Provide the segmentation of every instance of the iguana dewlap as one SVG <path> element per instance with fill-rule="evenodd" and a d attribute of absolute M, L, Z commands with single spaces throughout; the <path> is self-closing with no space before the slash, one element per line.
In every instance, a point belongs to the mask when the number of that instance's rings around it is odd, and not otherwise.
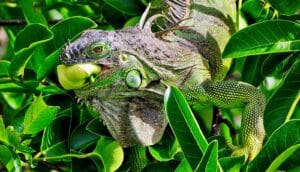
<path fill-rule="evenodd" d="M 214 105 L 221 108 L 227 108 L 244 107 L 241 131 L 241 140 L 239 145 L 234 148 L 234 155 L 246 155 L 251 159 L 258 153 L 261 148 L 265 133 L 263 125 L 263 114 L 265 106 L 265 98 L 256 88 L 246 83 L 235 81 L 220 81 L 227 73 L 221 59 L 221 53 L 234 30 L 235 12 L 235 1 L 216 0 L 210 1 L 167 0 L 165 14 L 168 19 L 166 23 L 166 29 L 155 34 L 151 30 L 152 21 L 159 16 L 151 17 L 146 23 L 142 22 L 136 27 L 113 31 L 91 30 L 85 32 L 75 41 L 67 45 L 62 54 L 61 59 L 64 67 L 60 66 L 60 79 L 64 74 L 68 75 L 67 70 L 70 66 L 84 64 L 99 65 L 100 73 L 96 70 L 90 74 L 99 73 L 92 82 L 81 83 L 79 88 L 74 88 L 76 94 L 81 101 L 93 107 L 101 116 L 113 137 L 120 142 L 123 147 L 138 145 L 151 145 L 157 143 L 162 136 L 167 123 L 163 108 L 163 96 L 167 86 L 172 85 L 180 88 L 191 106 L 199 104 Z M 90 76 L 79 77 L 80 82 Z M 69 78 L 64 79 L 69 82 Z M 76 81 L 71 79 L 71 83 Z"/>

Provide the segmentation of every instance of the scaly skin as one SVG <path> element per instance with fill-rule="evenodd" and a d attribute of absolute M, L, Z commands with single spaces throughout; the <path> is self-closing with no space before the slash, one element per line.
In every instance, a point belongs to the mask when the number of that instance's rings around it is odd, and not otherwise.
<path fill-rule="evenodd" d="M 199 104 L 213 105 L 222 108 L 244 107 L 242 122 L 241 140 L 238 146 L 232 146 L 234 155 L 245 155 L 251 161 L 261 149 L 264 137 L 263 116 L 265 101 L 263 94 L 254 87 L 246 83 L 234 81 L 221 81 L 227 73 L 226 63 L 222 63 L 221 55 L 226 43 L 234 31 L 233 23 L 235 19 L 235 10 L 234 1 L 206 0 L 189 1 L 185 0 L 167 0 L 165 14 L 167 15 L 166 30 L 156 33 L 151 32 L 152 20 L 157 17 L 150 18 L 145 24 L 142 20 L 139 26 L 115 31 L 90 30 L 85 32 L 82 36 L 72 43 L 66 46 L 60 60 L 66 65 L 71 65 L 85 63 L 101 66 L 102 71 L 95 77 L 95 81 L 87 83 L 74 91 L 79 99 L 85 103 L 92 106 L 101 116 L 113 137 L 124 147 L 139 145 L 145 146 L 157 143 L 161 138 L 167 123 L 163 110 L 163 96 L 167 86 L 172 85 L 180 88 L 191 106 Z M 188 26 L 188 28 L 180 29 Z"/>

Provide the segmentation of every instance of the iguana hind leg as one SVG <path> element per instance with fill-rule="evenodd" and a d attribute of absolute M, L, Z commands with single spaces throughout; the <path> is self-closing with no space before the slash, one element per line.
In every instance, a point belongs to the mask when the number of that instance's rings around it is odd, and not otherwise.
<path fill-rule="evenodd" d="M 242 116 L 241 133 L 241 138 L 239 146 L 234 146 L 233 155 L 237 156 L 241 155 L 245 155 L 247 159 L 251 160 L 257 155 L 261 148 L 265 134 L 265 131 L 263 125 L 263 115 L 265 107 L 265 98 L 263 94 L 253 86 L 249 84 L 241 82 L 235 81 L 226 81 L 212 82 L 208 81 L 200 85 L 196 85 L 182 90 L 191 104 L 202 103 L 210 103 L 218 107 L 223 108 L 229 108 L 244 107 Z"/>

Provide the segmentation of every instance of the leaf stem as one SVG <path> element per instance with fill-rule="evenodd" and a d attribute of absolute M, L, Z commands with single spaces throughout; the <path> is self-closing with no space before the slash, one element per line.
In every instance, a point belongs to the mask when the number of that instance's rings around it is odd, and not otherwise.
<path fill-rule="evenodd" d="M 293 102 L 289 110 L 285 120 L 285 123 L 289 121 L 291 119 L 292 115 L 295 110 L 296 107 L 300 99 L 300 91 L 298 91 L 298 93 Z"/>
<path fill-rule="evenodd" d="M 82 159 L 87 158 L 93 155 L 93 152 L 89 152 L 91 153 L 83 154 L 68 154 L 56 156 L 46 157 L 44 157 L 40 158 L 36 156 L 40 153 L 38 153 L 34 158 L 34 160 L 45 161 L 58 159 L 71 158 L 75 158 Z"/>

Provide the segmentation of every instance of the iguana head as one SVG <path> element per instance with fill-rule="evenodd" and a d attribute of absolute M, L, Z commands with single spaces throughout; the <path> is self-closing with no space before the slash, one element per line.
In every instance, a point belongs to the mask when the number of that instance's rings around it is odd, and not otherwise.
<path fill-rule="evenodd" d="M 182 40 L 167 41 L 157 38 L 150 28 L 151 26 L 145 27 L 136 27 L 113 31 L 91 30 L 85 32 L 76 40 L 66 46 L 61 55 L 61 60 L 63 64 L 58 67 L 58 71 L 61 84 L 67 83 L 69 89 L 75 89 L 76 96 L 85 103 L 90 105 L 101 114 L 101 117 L 104 121 L 113 137 L 121 143 L 123 147 L 135 145 L 150 145 L 159 141 L 167 124 L 163 109 L 163 96 L 168 84 L 181 85 L 190 77 L 194 67 L 201 63 L 195 56 L 191 55 L 196 49 L 190 44 Z M 68 78 L 63 77 L 77 75 L 72 71 L 78 69 L 82 75 L 74 81 L 65 82 Z M 66 72 L 72 67 L 71 73 Z M 86 79 L 93 75 L 93 79 Z"/>

